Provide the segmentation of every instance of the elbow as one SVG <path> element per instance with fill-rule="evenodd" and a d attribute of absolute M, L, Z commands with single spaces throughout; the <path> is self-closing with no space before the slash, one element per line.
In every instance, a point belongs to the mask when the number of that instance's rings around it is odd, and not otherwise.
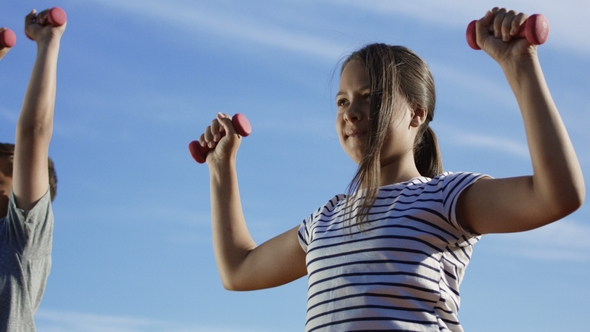
<path fill-rule="evenodd" d="M 240 283 L 235 280 L 230 279 L 232 278 L 224 277 L 222 275 L 221 279 L 222 285 L 226 290 L 231 291 L 243 291 L 247 290 L 247 289 L 243 287 Z"/>
<path fill-rule="evenodd" d="M 572 200 L 568 202 L 561 205 L 559 212 L 559 219 L 563 218 L 569 215 L 577 210 L 582 206 L 583 202 L 583 198 L 578 199 L 580 200 Z"/>
<path fill-rule="evenodd" d="M 36 121 L 32 122 L 25 123 L 21 122 L 20 121 L 17 127 L 17 133 L 20 137 L 25 138 L 45 138 L 50 139 L 52 135 L 53 128 L 52 124 L 40 121 Z"/>
<path fill-rule="evenodd" d="M 585 198 L 585 188 L 583 184 L 582 182 L 582 184 L 570 201 L 568 208 L 572 211 L 569 212 L 572 213 L 578 209 L 584 204 Z"/>
<path fill-rule="evenodd" d="M 240 275 L 237 270 L 228 270 L 224 271 L 221 269 L 219 269 L 219 274 L 223 288 L 230 291 L 240 291 L 249 290 L 245 286 L 245 282 L 239 277 Z"/>
<path fill-rule="evenodd" d="M 582 206 L 585 200 L 585 195 L 586 193 L 585 188 L 585 184 L 583 179 L 576 182 L 571 190 L 570 198 L 568 200 L 568 208 L 571 210 L 570 213 L 574 212 Z"/>
<path fill-rule="evenodd" d="M 234 281 L 233 283 L 229 278 L 221 276 L 221 280 L 223 288 L 229 291 L 236 291 L 238 290 Z"/>
<path fill-rule="evenodd" d="M 555 205 L 556 209 L 555 210 L 559 220 L 560 219 L 574 212 L 580 208 L 583 204 L 585 200 L 585 186 L 583 181 L 576 184 L 565 193 L 555 198 Z"/>

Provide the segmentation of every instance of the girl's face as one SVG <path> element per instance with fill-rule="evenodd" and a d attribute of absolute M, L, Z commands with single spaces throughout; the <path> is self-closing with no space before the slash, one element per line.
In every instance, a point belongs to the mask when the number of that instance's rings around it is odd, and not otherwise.
<path fill-rule="evenodd" d="M 367 139 L 368 120 L 370 104 L 370 82 L 363 63 L 355 60 L 348 63 L 345 67 L 341 74 L 339 88 L 336 98 L 337 111 L 336 128 L 341 145 L 345 151 L 354 162 L 359 163 L 364 153 Z"/>
<path fill-rule="evenodd" d="M 340 142 L 344 150 L 354 162 L 359 163 L 364 155 L 367 140 L 367 132 L 369 124 L 370 98 L 370 82 L 364 63 L 358 60 L 353 60 L 348 63 L 342 72 L 338 92 L 336 96 L 337 111 L 336 127 Z M 403 157 L 410 157 L 413 165 L 413 146 L 418 127 L 422 123 L 417 115 L 405 102 L 402 107 L 396 111 L 393 122 L 389 125 L 387 136 L 381 151 L 381 163 L 383 167 L 391 163 L 396 163 Z"/>

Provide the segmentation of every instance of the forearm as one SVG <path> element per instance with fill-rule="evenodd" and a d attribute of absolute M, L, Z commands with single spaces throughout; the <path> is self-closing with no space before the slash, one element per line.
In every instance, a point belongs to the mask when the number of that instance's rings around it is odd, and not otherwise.
<path fill-rule="evenodd" d="M 523 118 L 533 169 L 533 178 L 532 182 L 534 193 L 540 201 L 544 203 L 546 207 L 554 209 L 554 213 L 560 217 L 570 213 L 581 205 L 585 195 L 584 183 L 581 168 L 567 131 L 545 81 L 540 64 L 535 53 L 523 61 L 508 62 L 502 66 L 518 102 Z"/>
<path fill-rule="evenodd" d="M 236 289 L 243 275 L 247 275 L 246 260 L 248 255 L 256 246 L 248 231 L 242 210 L 239 192 L 237 174 L 234 163 L 229 161 L 224 165 L 210 168 L 210 179 L 213 241 L 215 255 L 220 276 L 225 287 L 229 289 Z"/>
<path fill-rule="evenodd" d="M 37 56 L 30 78 L 25 95 L 21 112 L 18 123 L 17 134 L 25 135 L 28 137 L 33 134 L 39 135 L 39 134 L 50 137 L 53 123 L 53 118 L 56 90 L 56 78 L 58 54 L 60 45 L 59 37 L 43 42 L 39 42 Z"/>

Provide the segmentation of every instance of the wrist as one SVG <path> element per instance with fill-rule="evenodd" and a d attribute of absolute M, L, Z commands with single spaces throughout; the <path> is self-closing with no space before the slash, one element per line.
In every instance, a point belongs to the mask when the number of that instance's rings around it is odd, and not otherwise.
<path fill-rule="evenodd" d="M 45 35 L 41 36 L 37 39 L 36 40 L 37 46 L 39 51 L 42 51 L 59 50 L 61 36 L 55 35 L 56 34 L 53 34 L 49 35 Z"/>
<path fill-rule="evenodd" d="M 211 181 L 213 183 L 221 183 L 229 179 L 231 179 L 234 174 L 236 174 L 235 160 L 218 160 L 209 162 L 208 164 Z"/>
<path fill-rule="evenodd" d="M 513 74 L 519 74 L 530 70 L 534 68 L 538 65 L 538 58 L 536 52 L 534 52 L 511 57 L 507 58 L 499 63 L 504 72 L 508 75 Z"/>

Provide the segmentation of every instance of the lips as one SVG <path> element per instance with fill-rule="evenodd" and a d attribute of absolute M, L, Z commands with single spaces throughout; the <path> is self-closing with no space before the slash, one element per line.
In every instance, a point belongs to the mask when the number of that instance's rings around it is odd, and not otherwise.
<path fill-rule="evenodd" d="M 363 135 L 366 134 L 366 131 L 362 130 L 351 130 L 349 131 L 345 131 L 345 135 L 348 137 L 358 137 Z"/>

